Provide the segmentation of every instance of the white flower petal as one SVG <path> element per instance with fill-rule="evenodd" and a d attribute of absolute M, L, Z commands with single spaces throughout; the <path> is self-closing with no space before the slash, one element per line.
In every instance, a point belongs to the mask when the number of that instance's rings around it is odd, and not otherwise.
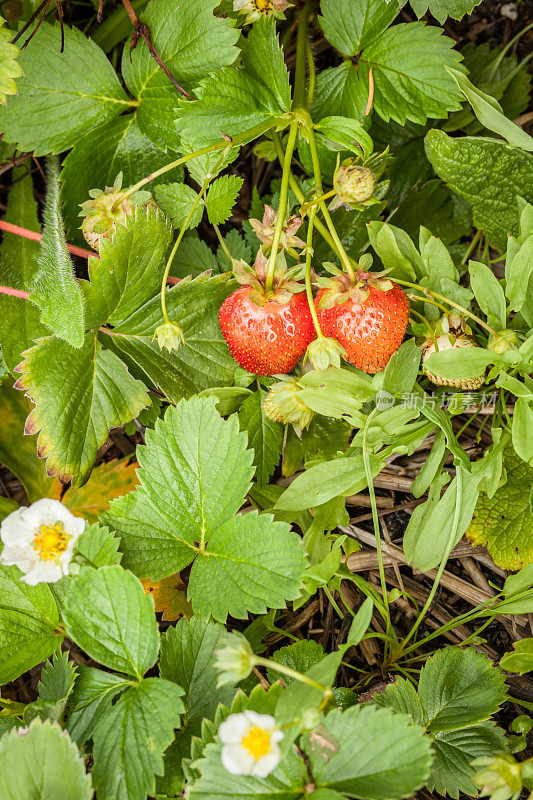
<path fill-rule="evenodd" d="M 281 759 L 281 754 L 279 748 L 275 744 L 271 752 L 257 760 L 254 764 L 250 774 L 259 778 L 265 778 L 277 767 Z"/>
<path fill-rule="evenodd" d="M 5 545 L 11 545 L 18 546 L 31 543 L 33 540 L 36 528 L 27 522 L 25 518 L 26 507 L 21 507 L 5 517 L 0 526 L 0 538 Z"/>
<path fill-rule="evenodd" d="M 251 755 L 245 751 L 240 744 L 225 744 L 222 749 L 221 756 L 222 764 L 226 770 L 232 774 L 239 775 L 251 775 L 256 763 Z"/>
<path fill-rule="evenodd" d="M 37 521 L 39 525 L 46 524 L 53 525 L 58 522 L 62 522 L 68 535 L 79 537 L 85 528 L 85 520 L 72 514 L 72 513 L 64 504 L 59 501 L 47 498 L 44 498 L 31 505 L 28 509 L 33 519 Z"/>
<path fill-rule="evenodd" d="M 240 747 L 241 740 L 248 732 L 253 723 L 251 724 L 247 717 L 248 712 L 231 714 L 219 727 L 218 734 L 223 744 L 229 744 L 238 743 Z"/>
<path fill-rule="evenodd" d="M 276 730 L 272 732 L 271 737 L 271 744 L 274 746 L 284 738 L 284 734 L 281 730 Z"/>
<path fill-rule="evenodd" d="M 39 560 L 31 570 L 25 575 L 21 577 L 21 580 L 29 585 L 35 586 L 40 583 L 54 583 L 61 579 L 63 573 L 60 566 L 51 561 L 43 561 Z"/>
<path fill-rule="evenodd" d="M 243 712 L 249 722 L 251 726 L 255 726 L 265 730 L 272 730 L 276 725 L 276 721 L 274 717 L 270 715 L 263 714 L 259 714 L 250 710 L 246 710 L 248 711 Z"/>

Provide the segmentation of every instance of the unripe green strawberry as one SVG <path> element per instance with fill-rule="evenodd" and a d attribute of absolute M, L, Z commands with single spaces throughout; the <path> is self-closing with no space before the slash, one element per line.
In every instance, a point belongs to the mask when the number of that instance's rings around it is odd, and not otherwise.
<path fill-rule="evenodd" d="M 284 424 L 298 424 L 302 428 L 308 427 L 315 414 L 298 396 L 298 392 L 302 390 L 296 379 L 285 379 L 273 385 L 266 397 L 263 404 L 263 409 L 265 416 L 272 420 L 280 422 Z"/>
<path fill-rule="evenodd" d="M 444 378 L 433 374 L 424 367 L 425 363 L 434 352 L 462 348 L 471 348 L 479 346 L 472 336 L 463 334 L 457 337 L 450 333 L 443 333 L 435 339 L 427 339 L 423 346 L 422 366 L 425 374 L 433 384 L 444 386 L 450 386 L 460 389 L 474 391 L 480 388 L 484 382 L 484 374 L 471 378 Z"/>
<path fill-rule="evenodd" d="M 91 199 L 81 204 L 80 216 L 85 217 L 81 227 L 83 235 L 90 247 L 98 251 L 102 240 L 111 236 L 117 223 L 124 224 L 127 216 L 132 214 L 135 206 L 150 207 L 157 208 L 149 192 L 141 191 L 135 193 L 128 197 L 123 197 L 124 193 L 122 189 L 122 173 L 119 173 L 112 187 L 106 187 L 105 190 L 95 189 L 89 191 Z"/>
<path fill-rule="evenodd" d="M 488 342 L 487 347 L 490 351 L 499 354 L 511 349 L 516 349 L 519 343 L 519 339 L 515 331 L 511 329 L 507 329 L 502 331 L 499 331 L 497 336 L 491 336 Z"/>
<path fill-rule="evenodd" d="M 339 203 L 351 207 L 364 203 L 372 198 L 376 185 L 376 178 L 371 169 L 355 163 L 355 159 L 347 159 L 339 166 L 335 172 L 333 180 L 333 188 L 337 196 Z"/>

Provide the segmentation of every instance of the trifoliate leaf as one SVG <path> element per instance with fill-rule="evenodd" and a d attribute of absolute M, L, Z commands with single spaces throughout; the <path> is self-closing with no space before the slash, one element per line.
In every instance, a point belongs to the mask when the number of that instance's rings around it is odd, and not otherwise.
<path fill-rule="evenodd" d="M 171 402 L 177 402 L 181 399 L 215 386 L 227 386 L 232 384 L 235 365 L 221 332 L 218 317 L 221 304 L 236 286 L 230 275 L 221 275 L 210 278 L 204 275 L 190 282 L 182 282 L 167 292 L 166 304 L 169 317 L 179 323 L 184 333 L 185 343 L 176 351 L 161 350 L 153 337 L 155 329 L 164 322 L 159 294 L 114 330 L 113 341 L 127 358 L 143 370 L 154 384 L 160 388 Z"/>
<path fill-rule="evenodd" d="M 153 46 L 179 85 L 190 93 L 202 78 L 234 62 L 239 52 L 235 45 L 239 36 L 239 30 L 234 28 L 232 21 L 213 16 L 213 11 L 219 0 L 205 0 L 200 4 L 195 0 L 180 0 L 179 4 L 163 0 L 149 3 L 140 20 L 148 26 Z M 162 147 L 176 148 L 176 133 L 174 121 L 180 95 L 150 54 L 145 42 L 140 40 L 130 57 L 129 47 L 124 48 L 122 71 L 127 87 L 141 102 L 136 114 L 140 129 L 147 136 Z"/>
<path fill-rule="evenodd" d="M 472 648 L 463 650 L 449 648 L 438 652 L 428 660 L 421 672 L 418 692 L 424 715 L 425 728 L 432 734 L 444 731 L 457 730 L 488 719 L 497 711 L 506 698 L 505 680 L 501 671 L 482 653 L 478 653 Z"/>
<path fill-rule="evenodd" d="M 33 278 L 30 298 L 41 310 L 41 321 L 59 337 L 78 349 L 83 345 L 84 323 L 84 312 L 81 292 L 73 273 L 73 265 L 67 252 L 59 201 L 59 161 L 51 156 L 47 163 L 47 194 L 44 215 L 44 227 L 37 264 L 38 268 Z"/>
<path fill-rule="evenodd" d="M 506 251 L 508 234 L 517 236 L 519 231 L 516 199 L 519 195 L 529 202 L 533 202 L 533 189 L 530 178 L 533 168 L 533 155 L 512 148 L 499 140 L 470 137 L 454 138 L 436 129 L 427 134 L 425 141 L 427 155 L 437 173 L 453 190 L 472 205 L 475 226 L 483 230 L 490 241 L 501 250 Z"/>
<path fill-rule="evenodd" d="M 290 111 L 290 94 L 286 69 L 283 63 L 283 54 L 278 44 L 275 25 L 269 22 L 253 26 L 242 52 L 242 67 L 221 69 L 201 81 L 195 92 L 197 101 L 181 102 L 177 113 L 178 117 L 177 128 L 187 138 L 197 142 L 220 141 L 219 130 L 233 137 Z"/>
<path fill-rule="evenodd" d="M 126 188 L 151 173 L 166 165 L 172 160 L 173 156 L 156 145 L 140 131 L 135 114 L 128 114 L 111 120 L 88 133 L 76 142 L 72 150 L 64 161 L 60 178 L 61 182 L 61 198 L 66 230 L 69 241 L 87 246 L 79 228 L 81 223 L 79 215 L 80 204 L 87 200 L 91 189 L 112 186 L 118 174 L 122 171 L 123 177 L 122 187 Z M 148 186 L 152 190 L 160 183 L 183 180 L 183 167 L 178 167 L 154 179 Z M 129 35 L 129 29 L 124 35 Z"/>
<path fill-rule="evenodd" d="M 180 725 L 180 715 L 184 709 L 181 697 L 183 690 L 175 684 L 160 678 L 146 678 L 134 687 L 128 688 L 100 720 L 93 735 L 94 743 L 93 755 L 94 763 L 92 775 L 96 791 L 100 800 L 145 800 L 147 794 L 155 795 L 155 775 L 163 774 L 163 753 L 174 738 L 174 729 Z"/>
<path fill-rule="evenodd" d="M 21 732 L 16 728 L 3 736 L 0 742 L 0 768 L 2 776 L 2 788 L 0 792 L 2 799 L 21 798 L 25 800 L 46 800 L 46 798 L 73 798 L 73 800 L 91 800 L 93 793 L 90 774 L 86 774 L 84 761 L 77 748 L 66 732 L 61 730 L 59 725 L 35 719 L 27 730 Z"/>
<path fill-rule="evenodd" d="M 146 593 L 151 595 L 154 601 L 154 605 L 156 613 L 162 613 L 162 620 L 165 621 L 173 622 L 184 616 L 190 618 L 192 615 L 192 609 L 190 604 L 187 599 L 186 587 L 179 573 L 157 581 L 150 581 L 146 579 L 141 580 Z"/>
<path fill-rule="evenodd" d="M 211 270 L 215 273 L 219 271 L 218 268 L 217 258 L 206 242 L 198 237 L 198 234 L 195 232 L 184 236 L 173 261 L 170 273 L 173 277 L 183 278 L 189 275 L 194 278 L 207 270 Z M 227 269 L 231 269 L 228 265 Z"/>
<path fill-rule="evenodd" d="M 285 600 L 295 600 L 299 595 L 303 571 L 306 565 L 305 554 L 301 540 L 297 534 L 291 532 L 286 523 L 273 521 L 273 517 L 267 513 L 259 516 L 255 511 L 242 516 L 236 516 L 211 535 L 206 552 L 198 555 L 192 567 L 189 594 L 195 613 L 211 615 L 223 623 L 228 615 L 238 618 L 246 618 L 248 612 L 263 614 L 270 608 L 285 608 Z"/>
<path fill-rule="evenodd" d="M 240 408 L 239 415 L 241 429 L 247 432 L 249 445 L 254 449 L 254 464 L 256 468 L 256 480 L 263 485 L 267 483 L 279 461 L 283 444 L 284 428 L 280 423 L 271 420 L 263 414 L 262 405 L 267 393 L 263 389 L 259 389 L 245 399 Z"/>
<path fill-rule="evenodd" d="M 344 55 L 349 57 L 356 56 L 359 52 L 382 34 L 394 20 L 399 11 L 397 0 L 385 3 L 381 0 L 322 0 L 321 7 L 322 15 L 319 20 L 325 36 L 332 45 Z"/>
<path fill-rule="evenodd" d="M 448 16 L 459 21 L 464 16 L 472 13 L 475 6 L 479 5 L 481 0 L 410 0 L 411 6 L 419 19 L 429 10 L 432 15 L 442 24 L 445 22 Z"/>
<path fill-rule="evenodd" d="M 111 669 L 140 678 L 155 662 L 159 648 L 159 637 L 152 599 L 144 591 L 139 581 L 129 572 L 118 566 L 103 566 L 100 570 L 85 569 L 75 578 L 63 615 L 69 637 L 97 662 Z"/>
<path fill-rule="evenodd" d="M 74 486 L 80 485 L 88 478 L 99 448 L 105 442 L 110 428 L 119 426 L 132 419 L 150 402 L 147 391 L 141 382 L 133 379 L 122 362 L 114 353 L 102 349 L 94 334 L 88 333 L 81 349 L 77 350 L 61 340 L 51 337 L 44 339 L 25 353 L 25 359 L 17 368 L 22 374 L 16 388 L 25 389 L 36 405 L 26 421 L 26 433 L 33 434 L 39 431 L 38 454 L 47 459 L 48 474 L 57 475 L 63 483 L 71 479 Z"/>
<path fill-rule="evenodd" d="M 102 463 L 95 467 L 87 484 L 78 488 L 71 488 L 62 496 L 62 501 L 73 513 L 83 517 L 90 522 L 96 522 L 101 513 L 107 510 L 112 499 L 121 496 L 134 488 L 138 482 L 136 475 L 136 463 L 127 463 L 131 460 L 127 458 Z M 77 550 L 80 550 L 81 538 L 77 543 Z"/>
<path fill-rule="evenodd" d="M 91 668 L 83 664 L 79 666 L 73 693 L 70 700 L 69 713 L 67 724 L 67 729 L 72 739 L 81 747 L 93 734 L 100 721 L 110 707 L 113 699 L 120 692 L 131 685 L 131 679 L 124 676 Z"/>
<path fill-rule="evenodd" d="M 443 35 L 441 29 L 418 22 L 394 25 L 363 49 L 358 67 L 360 79 L 368 95 L 369 72 L 372 67 L 375 88 L 373 106 L 378 115 L 387 121 L 391 118 L 403 125 L 407 119 L 424 124 L 427 118 L 445 118 L 448 112 L 460 109 L 461 94 L 453 78 L 445 72 L 444 66 L 457 67 L 461 59 L 460 54 L 453 50 L 453 40 Z"/>
<path fill-rule="evenodd" d="M 531 534 L 533 527 L 533 514 L 530 507 L 529 498 L 533 476 L 533 468 L 516 456 L 513 447 L 508 447 L 504 453 L 504 464 L 508 478 L 490 499 L 485 493 L 480 494 L 475 510 L 473 519 L 466 533 L 468 539 L 477 545 L 485 545 L 497 565 L 507 570 L 517 570 L 533 562 L 533 542 Z"/>
<path fill-rule="evenodd" d="M 89 259 L 89 282 L 81 283 L 86 302 L 86 328 L 96 328 L 106 321 L 115 327 L 128 318 L 155 295 L 160 288 L 164 271 L 166 255 L 171 239 L 171 228 L 168 221 L 162 213 L 151 208 L 146 209 L 138 207 L 126 219 L 124 224 L 117 224 L 111 237 L 101 242 L 99 255 Z"/>
<path fill-rule="evenodd" d="M 119 532 L 125 564 L 142 577 L 163 578 L 184 568 L 195 558 L 190 577 L 188 595 L 196 612 L 210 614 L 224 622 L 227 615 L 244 617 L 248 611 L 264 613 L 268 607 L 282 608 L 285 600 L 297 598 L 305 561 L 300 539 L 284 523 L 272 523 L 271 517 L 252 514 L 234 517 L 250 485 L 252 453 L 246 449 L 246 436 L 238 431 L 238 422 L 235 416 L 223 421 L 215 410 L 216 398 L 193 398 L 167 410 L 164 421 L 157 421 L 155 431 L 147 431 L 145 447 L 138 448 L 141 486 L 134 492 L 112 503 L 110 512 L 103 517 Z"/>
<path fill-rule="evenodd" d="M 171 183 L 156 187 L 154 193 L 158 205 L 171 220 L 174 228 L 181 228 L 185 223 L 195 203 L 197 203 L 196 209 L 188 224 L 188 228 L 192 229 L 197 227 L 200 223 L 202 218 L 204 207 L 204 202 L 202 198 L 198 203 L 198 193 L 190 187 L 182 183 Z"/>
<path fill-rule="evenodd" d="M 0 294 L 0 342 L 3 360 L 11 373 L 20 361 L 20 354 L 40 336 L 46 335 L 48 331 L 40 321 L 40 310 L 32 303 L 24 299 Z M 5 231 L 0 249 L 0 283 L 20 290 L 29 290 L 36 272 L 39 246 L 36 242 Z M 30 173 L 20 179 L 18 171 L 13 170 L 13 183 L 8 196 L 8 208 L 3 220 L 39 232 L 40 228 L 37 216 L 37 205 L 33 197 L 32 179 Z"/>
<path fill-rule="evenodd" d="M 317 743 L 312 748 L 313 732 L 304 741 L 304 747 L 310 754 L 313 776 L 320 785 L 357 797 L 364 797 L 370 800 L 388 800 L 392 797 L 411 795 L 425 783 L 429 776 L 432 758 L 429 739 L 425 736 L 422 728 L 411 724 L 407 716 L 393 713 L 387 709 L 363 708 L 355 706 L 342 713 L 338 710 L 331 711 L 324 719 L 322 736 L 328 739 L 329 745 L 326 750 Z"/>
<path fill-rule="evenodd" d="M 62 644 L 63 636 L 56 630 L 59 619 L 57 607 L 49 587 L 43 583 L 33 586 L 29 586 L 20 580 L 22 573 L 17 567 L 5 567 L 0 565 L 0 594 L 2 609 L 0 616 L 0 684 L 8 683 L 47 658 Z"/>
<path fill-rule="evenodd" d="M 222 626 L 196 615 L 190 620 L 182 619 L 173 627 L 169 628 L 162 638 L 160 664 L 161 677 L 178 684 L 184 691 L 184 702 L 185 706 L 184 723 L 188 731 L 194 735 L 200 735 L 203 719 L 213 719 L 219 703 L 230 706 L 236 688 L 226 685 L 217 689 L 217 683 L 219 674 L 214 665 L 214 654 L 226 629 Z"/>
<path fill-rule="evenodd" d="M 29 501 L 34 502 L 44 497 L 59 499 L 61 487 L 57 480 L 46 475 L 45 462 L 37 456 L 34 439 L 23 436 L 25 421 L 31 410 L 31 405 L 21 392 L 4 383 L 0 385 L 0 407 L 2 411 L 0 418 L 0 463 L 8 467 L 19 479 L 24 487 Z"/>
<path fill-rule="evenodd" d="M 208 192 L 206 205 L 209 221 L 213 224 L 220 224 L 227 221 L 230 217 L 234 206 L 243 183 L 243 179 L 236 175 L 223 175 L 215 180 L 211 185 Z"/>
<path fill-rule="evenodd" d="M 130 104 L 109 61 L 97 45 L 76 28 L 63 27 L 66 46 L 61 53 L 61 32 L 59 23 L 53 26 L 43 21 L 35 35 L 21 53 L 19 61 L 24 74 L 18 81 L 18 95 L 8 99 L 6 108 L 2 111 L 0 125 L 5 141 L 17 144 L 20 151 L 32 151 L 38 156 L 65 151 L 90 129 L 126 111 Z"/>
<path fill-rule="evenodd" d="M 431 777 L 428 782 L 428 787 L 442 795 L 448 795 L 453 798 L 458 798 L 460 792 L 470 796 L 475 796 L 478 789 L 473 780 L 476 768 L 472 767 L 472 762 L 476 759 L 482 757 L 495 756 L 507 750 L 508 741 L 503 730 L 491 722 L 484 722 L 475 726 L 455 731 L 448 731 L 436 734 L 432 741 L 432 746 L 434 757 Z"/>

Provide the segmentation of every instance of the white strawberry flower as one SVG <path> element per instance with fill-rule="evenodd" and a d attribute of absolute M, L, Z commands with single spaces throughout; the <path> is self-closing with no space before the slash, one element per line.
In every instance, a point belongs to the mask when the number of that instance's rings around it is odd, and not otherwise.
<path fill-rule="evenodd" d="M 239 775 L 249 775 L 260 778 L 265 778 L 277 767 L 281 759 L 281 754 L 278 743 L 283 739 L 284 735 L 276 726 L 276 721 L 272 716 L 259 714 L 248 710 L 243 712 L 230 715 L 219 727 L 218 732 L 223 745 L 221 756 L 222 763 L 225 769 L 232 774 Z"/>
<path fill-rule="evenodd" d="M 68 573 L 76 541 L 85 530 L 85 520 L 72 514 L 60 501 L 45 498 L 35 502 L 28 507 L 21 507 L 7 516 L 0 525 L 0 538 L 4 545 L 0 557 L 0 563 L 6 566 L 18 566 L 24 574 L 21 580 L 32 586 L 42 583 L 54 583 Z"/>
<path fill-rule="evenodd" d="M 233 5 L 234 12 L 248 15 L 244 23 L 252 23 L 257 21 L 263 17 L 268 17 L 273 16 L 280 20 L 284 17 L 284 13 L 291 4 L 288 0 L 234 0 Z"/>

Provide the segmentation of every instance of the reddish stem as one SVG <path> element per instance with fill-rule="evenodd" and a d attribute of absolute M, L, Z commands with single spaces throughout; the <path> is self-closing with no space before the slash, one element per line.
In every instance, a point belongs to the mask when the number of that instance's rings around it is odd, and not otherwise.
<path fill-rule="evenodd" d="M 0 229 L 23 237 L 35 241 L 40 241 L 42 234 L 2 220 L 0 220 Z M 67 248 L 72 254 L 87 258 L 93 256 L 97 257 L 97 254 L 93 252 L 76 246 L 71 244 L 66 244 Z"/>
<path fill-rule="evenodd" d="M 24 291 L 5 286 L 0 285 L 0 293 L 20 298 L 27 299 L 29 298 L 29 292 Z"/>

